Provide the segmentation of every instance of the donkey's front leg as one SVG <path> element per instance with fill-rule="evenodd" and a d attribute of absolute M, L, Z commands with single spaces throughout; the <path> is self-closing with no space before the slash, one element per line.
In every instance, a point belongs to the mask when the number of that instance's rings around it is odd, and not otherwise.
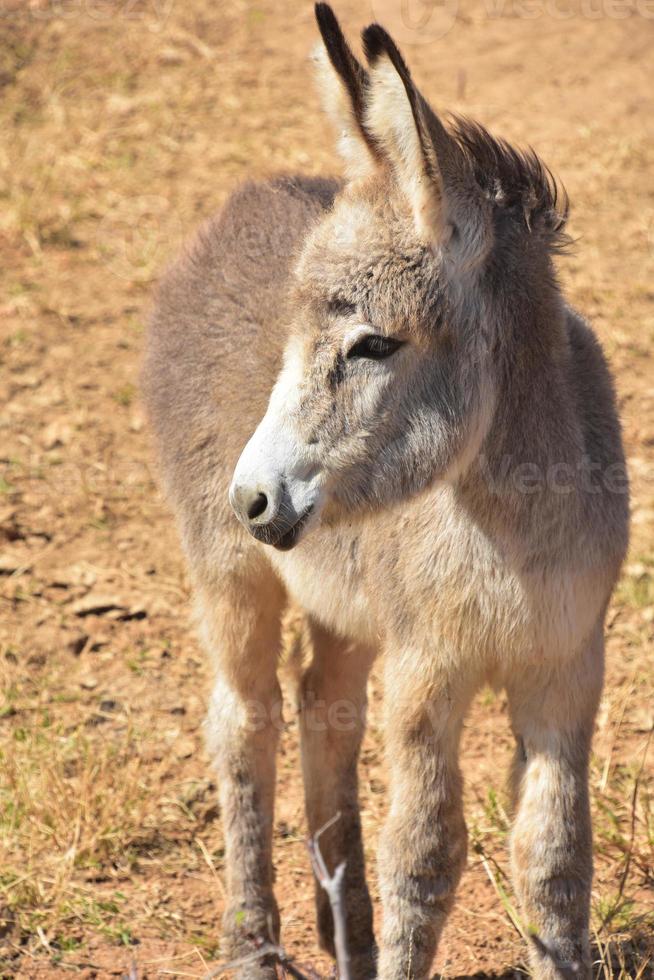
<path fill-rule="evenodd" d="M 207 719 L 207 744 L 217 768 L 225 847 L 227 902 L 223 918 L 223 952 L 228 959 L 239 959 L 254 953 L 261 944 L 279 939 L 279 915 L 273 894 L 272 837 L 276 747 L 281 717 L 281 694 L 276 674 L 283 596 L 276 582 L 259 579 L 224 583 L 218 592 L 200 594 L 198 605 L 201 618 L 201 635 L 216 664 L 216 678 Z M 258 959 L 241 967 L 238 975 L 249 980 L 276 976 L 272 962 Z"/>
<path fill-rule="evenodd" d="M 467 842 L 462 806 L 462 784 L 458 763 L 458 753 L 462 721 L 469 697 L 451 696 L 446 679 L 428 677 L 424 658 L 417 653 L 394 660 L 389 655 L 385 675 L 386 738 L 390 780 L 391 805 L 380 843 L 379 865 L 383 920 L 379 967 L 379 980 L 403 980 L 428 977 L 431 962 L 465 862 Z"/>
<path fill-rule="evenodd" d="M 313 660 L 301 678 L 299 697 L 302 755 L 307 816 L 310 834 L 314 834 L 338 814 L 340 818 L 319 837 L 321 852 L 331 874 L 342 861 L 346 862 L 345 885 L 346 925 L 352 976 L 357 980 L 375 975 L 374 941 L 371 903 L 366 883 L 358 797 L 357 763 L 365 721 L 367 676 L 375 653 L 370 648 L 347 642 L 310 620 L 310 629 Z M 334 955 L 334 927 L 330 905 L 325 891 L 316 884 L 316 900 L 319 938 L 322 947 Z"/>
<path fill-rule="evenodd" d="M 515 887 L 522 904 L 524 922 L 531 934 L 530 951 L 533 978 L 543 980 L 590 980 L 589 911 L 592 873 L 591 828 L 588 787 L 588 763 L 594 718 L 601 689 L 603 669 L 603 654 L 601 637 L 583 654 L 567 664 L 556 664 L 527 672 L 508 686 L 509 706 L 518 744 L 513 772 L 517 811 L 512 838 L 512 853 Z"/>

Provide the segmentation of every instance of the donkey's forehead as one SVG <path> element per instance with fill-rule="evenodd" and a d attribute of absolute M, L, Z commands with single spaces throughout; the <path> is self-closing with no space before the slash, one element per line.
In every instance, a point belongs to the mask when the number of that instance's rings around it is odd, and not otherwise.
<path fill-rule="evenodd" d="M 367 248 L 392 250 L 400 243 L 418 245 L 414 225 L 403 198 L 397 194 L 392 182 L 380 180 L 369 181 L 347 186 L 337 197 L 332 210 L 322 223 L 322 230 L 331 236 L 334 246 L 346 252 L 351 249 L 360 253 Z"/>
<path fill-rule="evenodd" d="M 367 249 L 374 248 L 378 250 L 381 248 L 392 249 L 394 243 L 400 236 L 398 216 L 391 207 L 383 202 L 365 197 L 344 196 L 336 200 L 333 210 L 326 218 L 322 227 L 323 233 L 329 235 L 333 248 L 347 254 L 351 252 L 363 255 Z"/>
<path fill-rule="evenodd" d="M 332 213 L 326 216 L 310 237 L 298 270 L 299 279 L 315 300 L 338 300 L 355 305 L 382 326 L 386 323 L 395 326 L 398 320 L 406 321 L 406 328 L 416 328 L 439 289 L 439 257 L 416 237 L 409 215 L 388 201 L 346 197 L 337 201 Z"/>

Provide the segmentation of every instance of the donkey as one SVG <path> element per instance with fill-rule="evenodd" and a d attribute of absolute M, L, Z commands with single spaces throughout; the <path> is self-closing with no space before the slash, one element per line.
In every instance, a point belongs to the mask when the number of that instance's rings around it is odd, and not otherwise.
<path fill-rule="evenodd" d="M 207 722 L 208 744 L 217 768 L 226 846 L 227 905 L 223 925 L 227 953 L 238 958 L 279 931 L 271 851 L 276 747 L 282 698 L 277 676 L 282 612 L 289 599 L 303 610 L 311 640 L 312 661 L 300 673 L 298 703 L 307 822 L 310 834 L 341 813 L 320 841 L 328 867 L 344 861 L 347 928 L 353 977 L 426 978 L 467 856 L 458 750 L 465 712 L 482 684 L 505 690 L 516 747 L 511 783 L 514 797 L 513 874 L 536 980 L 591 977 L 589 914 L 592 866 L 588 771 L 591 736 L 603 679 L 603 618 L 627 546 L 629 506 L 613 384 L 591 328 L 564 302 L 553 261 L 566 245 L 567 200 L 534 152 L 518 152 L 469 120 L 444 124 L 419 92 L 392 38 L 376 23 L 362 33 L 367 67 L 354 57 L 329 6 L 316 5 L 322 44 L 315 58 L 324 107 L 338 129 L 344 181 L 291 176 L 244 185 L 202 229 L 162 280 L 147 343 L 142 385 L 158 444 L 166 489 L 176 514 L 192 577 L 201 639 L 214 660 L 215 682 Z M 380 653 L 391 805 L 378 848 L 382 922 L 378 952 L 374 939 L 357 797 L 357 760 L 363 732 L 368 672 Z M 319 941 L 332 953 L 334 928 L 327 898 L 316 891 Z M 274 964 L 252 958 L 240 966 L 242 977 L 274 977 Z M 335 723 L 331 708 L 345 705 L 348 723 Z"/>

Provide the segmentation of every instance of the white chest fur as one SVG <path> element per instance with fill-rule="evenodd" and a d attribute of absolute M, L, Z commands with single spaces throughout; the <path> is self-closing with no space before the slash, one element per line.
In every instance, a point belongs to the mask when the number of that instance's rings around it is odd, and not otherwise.
<path fill-rule="evenodd" d="M 301 607 L 327 627 L 342 635 L 364 642 L 375 642 L 378 638 L 378 627 L 374 620 L 360 561 L 360 530 L 355 524 L 341 528 L 336 532 L 330 528 L 316 527 L 296 549 L 287 553 L 274 552 L 271 557 L 290 594 Z"/>

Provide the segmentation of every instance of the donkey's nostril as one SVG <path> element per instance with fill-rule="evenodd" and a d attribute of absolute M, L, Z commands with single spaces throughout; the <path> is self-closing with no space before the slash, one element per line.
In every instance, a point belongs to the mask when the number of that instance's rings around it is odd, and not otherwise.
<path fill-rule="evenodd" d="M 249 506 L 247 510 L 247 515 L 250 520 L 254 520 L 263 514 L 267 508 L 268 504 L 268 497 L 263 493 L 258 493 L 256 497 Z"/>

